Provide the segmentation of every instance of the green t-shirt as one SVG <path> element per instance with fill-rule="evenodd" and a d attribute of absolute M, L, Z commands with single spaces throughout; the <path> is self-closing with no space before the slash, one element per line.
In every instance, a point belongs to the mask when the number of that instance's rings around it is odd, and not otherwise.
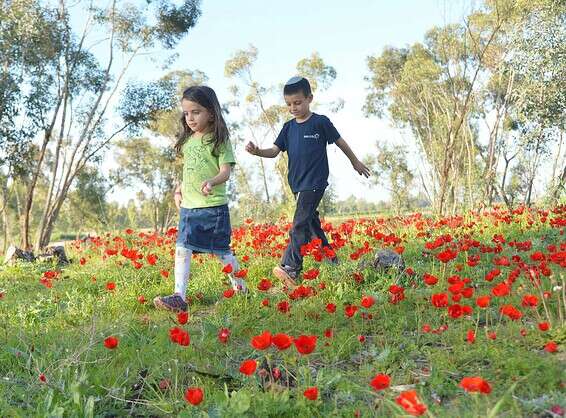
<path fill-rule="evenodd" d="M 232 148 L 229 141 L 224 142 L 218 149 L 218 157 L 212 154 L 213 148 L 213 144 L 209 142 L 213 134 L 206 134 L 199 138 L 191 136 L 182 147 L 183 159 L 182 200 L 181 206 L 185 208 L 197 208 L 217 206 L 228 203 L 228 199 L 226 193 L 226 183 L 214 186 L 211 192 L 208 196 L 204 196 L 201 191 L 201 186 L 204 181 L 215 177 L 219 172 L 221 164 L 235 164 L 235 160 Z"/>

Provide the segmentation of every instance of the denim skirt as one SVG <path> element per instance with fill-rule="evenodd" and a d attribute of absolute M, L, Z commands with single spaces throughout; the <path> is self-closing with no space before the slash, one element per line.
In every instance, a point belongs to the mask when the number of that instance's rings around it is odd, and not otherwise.
<path fill-rule="evenodd" d="M 231 228 L 228 204 L 218 206 L 202 208 L 185 208 L 181 207 L 179 224 L 176 245 L 196 252 L 205 253 L 212 253 L 220 255 L 231 252 L 230 246 L 231 234 Z"/>

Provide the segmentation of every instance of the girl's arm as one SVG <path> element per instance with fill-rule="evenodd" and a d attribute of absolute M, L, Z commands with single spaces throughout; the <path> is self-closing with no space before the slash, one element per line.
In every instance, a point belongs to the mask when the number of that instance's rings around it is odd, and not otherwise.
<path fill-rule="evenodd" d="M 214 186 L 219 185 L 225 182 L 229 179 L 231 172 L 231 164 L 221 164 L 219 172 L 216 176 L 210 179 L 203 182 L 201 186 L 201 192 L 206 196 L 209 194 Z"/>
<path fill-rule="evenodd" d="M 343 152 L 347 156 L 351 163 L 353 167 L 360 175 L 364 175 L 367 179 L 371 174 L 370 170 L 359 160 L 346 142 L 341 136 L 335 143 Z"/>
<path fill-rule="evenodd" d="M 250 154 L 255 155 L 266 158 L 275 158 L 280 152 L 279 146 L 273 145 L 271 148 L 261 149 L 256 145 L 252 142 L 251 141 L 246 145 L 246 149 Z"/>
<path fill-rule="evenodd" d="M 176 187 L 174 193 L 174 198 L 175 206 L 176 206 L 179 211 L 182 199 L 182 193 L 181 191 L 182 187 L 180 182 L 179 182 Z"/>

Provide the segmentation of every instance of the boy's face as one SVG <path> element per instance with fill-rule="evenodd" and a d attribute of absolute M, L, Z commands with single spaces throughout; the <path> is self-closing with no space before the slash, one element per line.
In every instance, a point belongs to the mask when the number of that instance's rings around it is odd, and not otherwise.
<path fill-rule="evenodd" d="M 291 114 L 296 118 L 301 119 L 305 117 L 309 114 L 310 110 L 310 103 L 312 102 L 313 98 L 312 94 L 307 97 L 306 98 L 303 92 L 299 92 L 292 94 L 284 96 L 284 99 Z"/>

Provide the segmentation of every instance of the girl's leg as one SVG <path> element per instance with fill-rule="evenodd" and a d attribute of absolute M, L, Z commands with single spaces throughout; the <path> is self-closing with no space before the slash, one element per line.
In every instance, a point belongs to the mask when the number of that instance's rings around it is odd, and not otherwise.
<path fill-rule="evenodd" d="M 234 290 L 238 290 L 243 292 L 247 292 L 247 287 L 244 279 L 234 277 L 234 273 L 240 271 L 238 261 L 231 251 L 230 253 L 223 254 L 217 256 L 224 265 L 228 264 L 232 265 L 232 273 L 228 274 L 231 284 Z"/>
<path fill-rule="evenodd" d="M 186 291 L 189 278 L 190 274 L 190 268 L 192 253 L 192 251 L 183 247 L 177 246 L 175 254 L 175 266 L 174 270 L 175 280 L 175 293 L 181 296 L 182 299 L 185 300 Z"/>

